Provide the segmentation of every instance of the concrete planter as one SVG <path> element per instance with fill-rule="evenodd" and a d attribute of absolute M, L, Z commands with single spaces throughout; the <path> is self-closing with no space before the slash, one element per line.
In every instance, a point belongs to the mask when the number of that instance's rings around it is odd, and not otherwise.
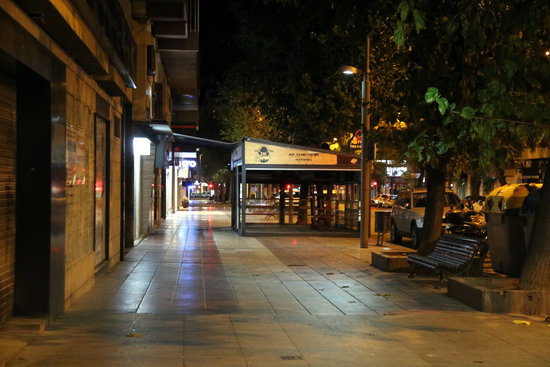
<path fill-rule="evenodd" d="M 373 252 L 371 255 L 371 265 L 381 270 L 389 272 L 410 272 L 410 265 L 407 261 L 407 254 L 416 252 L 412 250 L 410 251 L 395 251 Z"/>
<path fill-rule="evenodd" d="M 550 314 L 550 292 L 539 290 L 518 290 L 519 278 L 450 278 L 448 282 L 448 295 L 480 311 L 494 313 L 517 313 L 533 315 L 546 315 Z"/>

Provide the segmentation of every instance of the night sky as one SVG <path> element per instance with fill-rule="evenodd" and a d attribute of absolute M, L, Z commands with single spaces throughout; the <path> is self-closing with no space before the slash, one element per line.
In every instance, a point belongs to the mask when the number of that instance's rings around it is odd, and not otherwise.
<path fill-rule="evenodd" d="M 212 91 L 216 83 L 220 81 L 224 73 L 233 63 L 237 59 L 236 49 L 233 45 L 233 35 L 235 31 L 236 24 L 232 11 L 232 0 L 202 0 L 201 5 L 200 52 L 200 82 L 202 101 Z"/>

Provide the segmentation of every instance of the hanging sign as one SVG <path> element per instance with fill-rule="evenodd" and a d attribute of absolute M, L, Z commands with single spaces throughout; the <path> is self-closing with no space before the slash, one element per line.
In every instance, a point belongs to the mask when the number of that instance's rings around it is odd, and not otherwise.
<path fill-rule="evenodd" d="M 354 135 L 350 142 L 350 149 L 353 150 L 359 150 L 361 149 L 362 139 L 362 135 L 361 130 L 357 130 Z"/>

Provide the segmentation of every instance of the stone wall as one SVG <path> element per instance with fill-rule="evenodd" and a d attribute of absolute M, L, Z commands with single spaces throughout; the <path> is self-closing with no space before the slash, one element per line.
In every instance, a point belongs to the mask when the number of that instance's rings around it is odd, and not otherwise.
<path fill-rule="evenodd" d="M 98 96 L 110 103 L 108 121 L 110 160 L 107 165 L 110 171 L 109 194 L 109 202 L 108 265 L 112 266 L 119 261 L 121 241 L 120 234 L 121 209 L 120 205 L 121 153 L 121 138 L 114 135 L 114 118 L 121 115 L 122 108 L 119 102 L 110 98 L 83 72 L 74 66 L 67 68 L 67 134 L 66 138 L 67 148 L 66 156 L 67 162 L 67 195 L 66 222 L 65 299 L 67 305 L 84 293 L 93 285 L 96 269 L 94 247 L 94 215 L 95 211 L 94 158 L 96 100 Z"/>

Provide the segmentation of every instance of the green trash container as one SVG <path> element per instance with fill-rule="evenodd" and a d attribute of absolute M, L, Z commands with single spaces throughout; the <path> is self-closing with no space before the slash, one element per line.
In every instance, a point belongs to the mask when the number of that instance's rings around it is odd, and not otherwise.
<path fill-rule="evenodd" d="M 522 206 L 520 210 L 520 216 L 524 216 L 526 220 L 526 224 L 524 228 L 524 235 L 526 248 L 528 249 L 534 225 L 534 221 L 537 210 L 540 205 L 541 199 L 541 189 L 537 186 L 531 189 L 528 195 L 524 200 Z"/>
<path fill-rule="evenodd" d="M 541 184 L 514 184 L 503 186 L 494 190 L 487 196 L 484 207 L 484 212 L 487 224 L 488 242 L 493 270 L 499 273 L 514 277 L 519 277 L 522 269 L 527 249 L 525 234 L 528 230 L 527 225 L 527 217 L 519 215 L 524 201 L 531 191 L 540 189 Z"/>
<path fill-rule="evenodd" d="M 375 211 L 375 216 L 374 231 L 378 233 L 385 233 L 389 232 L 390 226 L 390 217 L 391 213 L 386 211 Z"/>
<path fill-rule="evenodd" d="M 375 211 L 375 218 L 374 229 L 377 234 L 377 241 L 376 245 L 382 245 L 383 241 L 383 237 L 386 232 L 389 232 L 390 229 L 391 213 L 387 211 Z"/>

